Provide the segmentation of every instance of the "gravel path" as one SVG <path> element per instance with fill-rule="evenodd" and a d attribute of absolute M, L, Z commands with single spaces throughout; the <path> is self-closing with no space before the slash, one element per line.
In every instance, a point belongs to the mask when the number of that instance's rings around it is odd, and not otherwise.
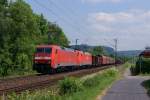
<path fill-rule="evenodd" d="M 147 94 L 147 92 L 143 86 L 141 85 L 143 81 L 150 79 L 150 77 L 146 77 L 134 76 L 130 76 L 130 72 L 128 69 L 124 75 L 125 76 L 124 79 L 118 81 L 113 84 L 111 88 L 107 91 L 106 95 L 101 99 L 104 100 L 150 100 L 150 98 Z"/>

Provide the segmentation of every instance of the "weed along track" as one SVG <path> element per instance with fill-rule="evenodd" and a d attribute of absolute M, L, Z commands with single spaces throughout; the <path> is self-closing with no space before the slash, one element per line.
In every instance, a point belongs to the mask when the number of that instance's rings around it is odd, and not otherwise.
<path fill-rule="evenodd" d="M 33 90 L 46 87 L 47 86 L 51 86 L 55 85 L 58 81 L 59 80 L 60 80 L 67 76 L 72 76 L 79 77 L 89 74 L 97 72 L 101 70 L 108 69 L 108 68 L 112 68 L 112 66 L 103 66 L 105 67 L 100 67 L 88 69 L 79 70 L 72 72 L 68 72 L 56 74 L 50 75 L 40 75 L 28 76 L 24 77 L 16 78 L 1 80 L 0 83 L 0 95 L 7 94 L 13 92 L 17 92 L 17 93 L 27 90 Z"/>

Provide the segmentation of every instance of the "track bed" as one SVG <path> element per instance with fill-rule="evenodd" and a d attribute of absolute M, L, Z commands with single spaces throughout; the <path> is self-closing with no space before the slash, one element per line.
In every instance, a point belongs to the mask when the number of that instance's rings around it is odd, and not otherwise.
<path fill-rule="evenodd" d="M 35 75 L 23 77 L 16 78 L 12 78 L 8 79 L 0 80 L 0 95 L 7 94 L 13 92 L 21 92 L 25 90 L 32 90 L 46 87 L 47 86 L 52 86 L 56 84 L 57 84 L 58 80 L 60 80 L 67 76 L 72 76 L 79 77 L 89 74 L 97 72 L 101 70 L 107 69 L 112 67 L 111 64 L 110 66 L 106 66 L 93 68 L 87 69 L 78 70 L 71 72 L 67 72 L 54 74 L 48 75 Z"/>

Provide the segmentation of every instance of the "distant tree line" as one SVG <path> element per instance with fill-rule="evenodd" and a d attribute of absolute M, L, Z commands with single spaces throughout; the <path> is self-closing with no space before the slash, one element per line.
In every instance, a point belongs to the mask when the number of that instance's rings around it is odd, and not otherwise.
<path fill-rule="evenodd" d="M 39 15 L 34 13 L 31 8 L 29 4 L 28 4 L 22 0 L 16 0 L 12 2 L 9 0 L 0 0 L 0 74 L 1 76 L 5 76 L 11 73 L 21 72 L 19 73 L 22 74 L 26 72 L 32 71 L 32 59 L 36 44 L 55 44 L 63 46 L 68 46 L 69 42 L 63 31 L 57 24 L 50 22 L 44 18 L 43 14 Z"/>
<path fill-rule="evenodd" d="M 108 55 L 104 49 L 100 46 L 97 46 L 95 47 L 89 51 L 91 54 L 96 56 L 97 55 Z"/>

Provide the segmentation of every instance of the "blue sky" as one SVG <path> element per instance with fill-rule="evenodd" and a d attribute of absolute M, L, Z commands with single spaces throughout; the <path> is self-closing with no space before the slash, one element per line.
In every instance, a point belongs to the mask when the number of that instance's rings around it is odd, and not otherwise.
<path fill-rule="evenodd" d="M 150 46 L 150 8 L 149 3 L 150 5 L 150 0 L 26 0 L 27 3 L 29 3 L 34 11 L 35 12 L 39 14 L 42 13 L 45 17 L 47 19 L 52 22 L 55 22 L 60 25 L 63 29 L 67 36 L 71 42 L 71 44 L 75 44 L 75 39 L 78 38 L 79 40 L 79 44 L 101 45 L 103 45 L 112 46 L 114 43 L 113 39 L 116 38 L 118 39 L 118 49 L 121 50 L 127 50 L 144 49 L 146 45 L 147 46 Z"/>

